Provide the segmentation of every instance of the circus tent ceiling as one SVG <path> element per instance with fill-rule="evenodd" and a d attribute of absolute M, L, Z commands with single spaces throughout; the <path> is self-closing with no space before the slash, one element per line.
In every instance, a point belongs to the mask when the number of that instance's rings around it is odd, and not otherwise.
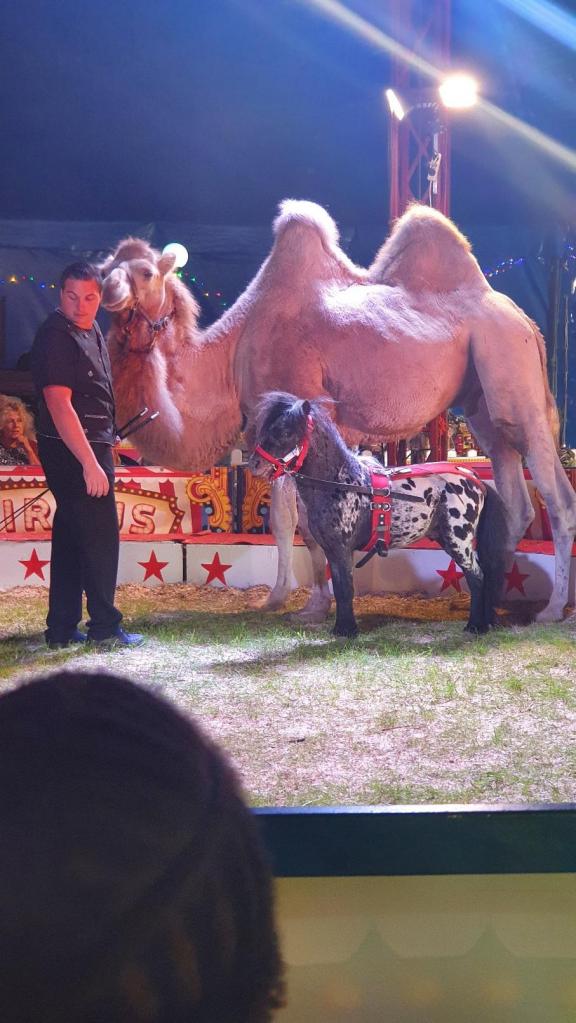
<path fill-rule="evenodd" d="M 88 8 L 69 0 L 52 4 L 35 0 L 7 8 L 0 66 L 2 162 L 0 170 L 0 217 L 76 220 L 177 220 L 229 224 L 268 224 L 280 199 L 287 194 L 311 198 L 327 205 L 341 223 L 385 223 L 387 215 L 387 115 L 381 93 L 390 80 L 389 58 L 376 44 L 351 33 L 302 0 L 167 0 L 163 3 L 120 4 L 107 0 Z M 453 62 L 470 66 L 480 78 L 485 95 L 515 117 L 571 147 L 576 136 L 574 99 L 575 4 L 554 5 L 544 0 L 521 5 L 510 0 L 459 0 L 453 3 Z M 520 223 L 540 216 L 573 219 L 574 173 L 536 147 L 473 116 L 458 118 L 453 131 L 453 213 L 460 222 Z M 348 6 L 385 33 L 395 35 L 388 4 L 379 0 L 349 0 Z M 561 41 L 517 13 L 519 7 L 557 10 L 574 18 L 559 20 Z"/>

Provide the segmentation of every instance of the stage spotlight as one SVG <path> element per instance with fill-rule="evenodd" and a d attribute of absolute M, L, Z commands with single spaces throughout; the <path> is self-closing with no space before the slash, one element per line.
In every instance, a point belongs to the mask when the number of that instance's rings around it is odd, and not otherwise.
<path fill-rule="evenodd" d="M 464 109 L 472 107 L 476 104 L 478 97 L 478 83 L 473 77 L 465 73 L 454 73 L 447 76 L 439 87 L 440 97 L 444 106 L 448 108 L 459 109 Z"/>
<path fill-rule="evenodd" d="M 400 99 L 397 94 L 393 89 L 389 88 L 385 90 L 385 93 L 390 111 L 398 120 L 402 120 L 405 116 L 405 112 Z"/>
<path fill-rule="evenodd" d="M 166 245 L 162 250 L 162 254 L 174 254 L 176 257 L 176 268 L 183 268 L 188 261 L 189 255 L 185 246 L 177 242 L 173 242 Z"/>

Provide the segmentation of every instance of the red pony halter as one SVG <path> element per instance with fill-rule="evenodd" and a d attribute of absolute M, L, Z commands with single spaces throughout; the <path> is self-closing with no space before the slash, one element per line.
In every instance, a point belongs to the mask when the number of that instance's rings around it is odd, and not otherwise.
<path fill-rule="evenodd" d="M 299 472 L 308 453 L 310 444 L 310 438 L 314 425 L 312 415 L 308 414 L 306 418 L 306 432 L 300 445 L 298 445 L 283 457 L 276 457 L 269 453 L 259 446 L 255 446 L 255 452 L 261 457 L 272 464 L 276 468 L 270 479 L 275 480 L 285 474 L 290 475 Z"/>

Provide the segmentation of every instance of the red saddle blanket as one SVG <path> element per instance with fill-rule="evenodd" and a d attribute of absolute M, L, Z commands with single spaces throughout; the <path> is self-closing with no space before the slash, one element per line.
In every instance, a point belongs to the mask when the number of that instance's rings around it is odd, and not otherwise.
<path fill-rule="evenodd" d="M 464 476 L 485 492 L 486 485 L 472 469 L 462 464 L 451 462 L 432 462 L 426 463 L 388 468 L 382 471 L 371 471 L 371 486 L 374 492 L 371 503 L 372 514 L 370 541 L 361 549 L 385 555 L 390 545 L 391 539 L 392 493 L 392 484 L 398 480 L 416 477 L 426 477 L 432 475 L 451 475 Z M 361 564 L 366 563 L 363 558 Z"/>

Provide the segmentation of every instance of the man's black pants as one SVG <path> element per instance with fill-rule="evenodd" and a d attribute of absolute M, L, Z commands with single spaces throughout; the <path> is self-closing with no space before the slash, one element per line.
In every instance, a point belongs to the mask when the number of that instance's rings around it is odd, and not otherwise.
<path fill-rule="evenodd" d="M 114 605 L 119 553 L 119 533 L 113 484 L 114 470 L 111 446 L 103 444 L 92 445 L 96 458 L 110 480 L 110 489 L 106 497 L 90 497 L 87 493 L 81 464 L 60 440 L 38 436 L 38 443 L 40 460 L 45 473 L 47 484 L 54 496 L 57 506 L 52 527 L 51 571 L 46 638 L 51 642 L 64 642 L 70 638 L 82 618 L 82 594 L 86 592 L 88 615 L 88 636 L 96 640 L 112 636 L 123 616 Z"/>

